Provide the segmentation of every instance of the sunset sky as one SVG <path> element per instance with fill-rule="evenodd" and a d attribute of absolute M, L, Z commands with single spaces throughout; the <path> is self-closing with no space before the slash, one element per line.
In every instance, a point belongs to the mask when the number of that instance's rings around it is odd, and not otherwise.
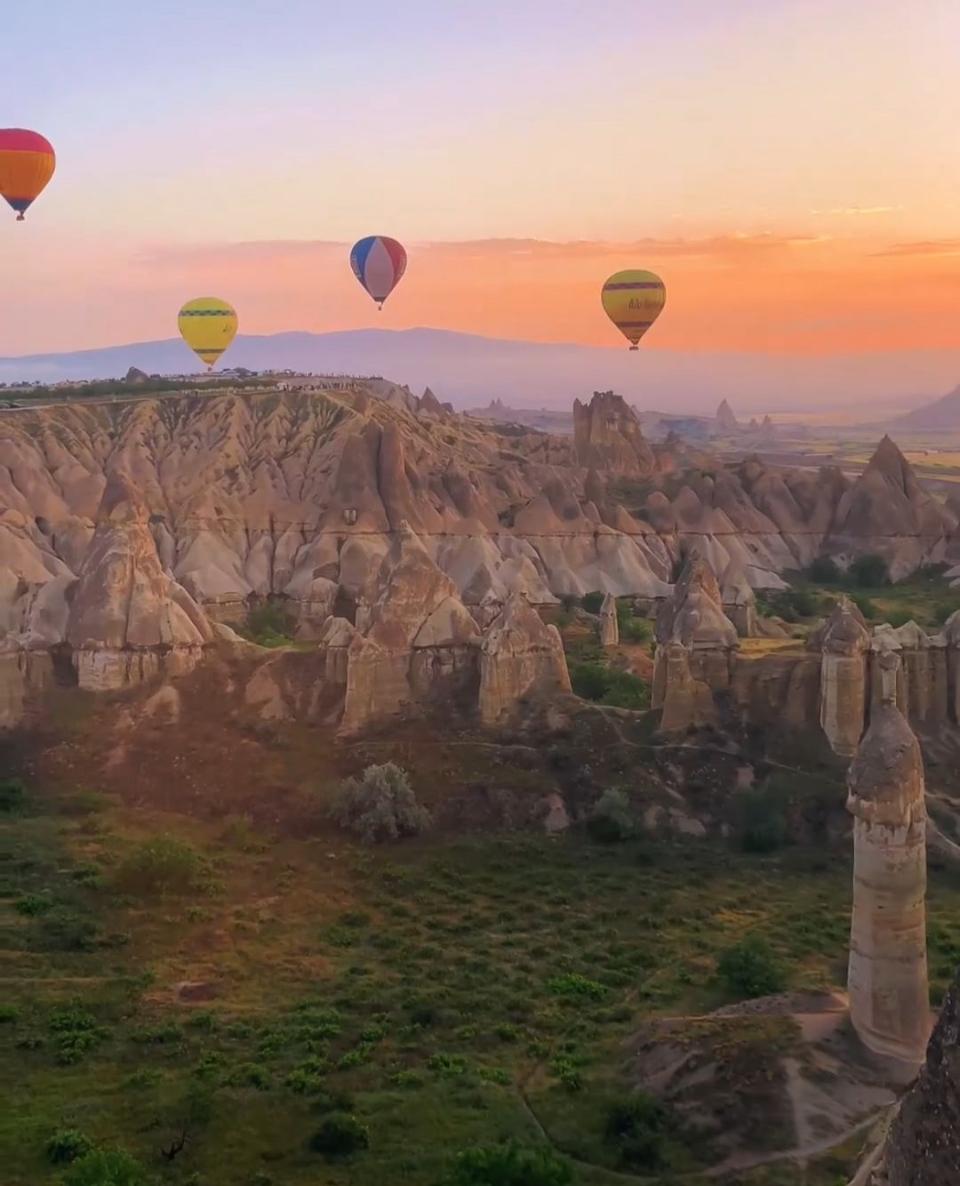
<path fill-rule="evenodd" d="M 235 0 L 230 4 L 48 0 L 5 14 L 0 60 L 0 124 L 41 130 L 58 149 L 58 174 L 21 225 L 4 206 L 0 223 L 0 354 L 61 350 L 172 336 L 179 304 L 191 295 L 219 294 L 236 304 L 243 332 L 427 325 L 500 336 L 619 345 L 598 303 L 601 281 L 620 267 L 653 268 L 667 282 L 668 306 L 642 349 L 753 351 L 804 355 L 956 347 L 960 285 L 960 5 L 954 0 L 549 0 L 367 0 L 359 5 L 308 0 Z M 368 233 L 392 234 L 408 245 L 409 273 L 379 316 L 346 264 L 349 244 Z"/>

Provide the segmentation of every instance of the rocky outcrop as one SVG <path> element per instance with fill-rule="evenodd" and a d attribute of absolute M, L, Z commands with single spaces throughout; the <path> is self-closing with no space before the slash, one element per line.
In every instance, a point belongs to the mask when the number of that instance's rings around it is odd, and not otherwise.
<path fill-rule="evenodd" d="M 717 409 L 715 420 L 718 430 L 723 433 L 735 433 L 740 431 L 741 426 L 727 400 L 723 399 Z"/>
<path fill-rule="evenodd" d="M 758 635 L 756 604 L 756 596 L 741 564 L 732 560 L 724 572 L 720 582 L 721 600 L 724 613 L 734 625 L 740 638 L 750 638 Z"/>
<path fill-rule="evenodd" d="M 695 554 L 689 558 L 670 598 L 661 605 L 657 615 L 655 629 L 656 646 L 652 707 L 664 709 L 660 727 L 672 732 L 714 718 L 712 692 L 727 690 L 731 685 L 736 651 L 739 645 L 737 630 L 724 613 L 719 583 L 711 566 L 702 556 Z"/>
<path fill-rule="evenodd" d="M 903 1101 L 889 1133 L 884 1154 L 885 1186 L 953 1186 L 960 1181 L 960 976 L 949 991 L 927 1049 L 925 1064 L 915 1085 Z"/>
<path fill-rule="evenodd" d="M 947 638 L 942 634 L 930 636 L 913 621 L 897 628 L 885 624 L 875 628 L 871 642 L 871 702 L 874 706 L 880 702 L 883 669 L 879 658 L 885 654 L 894 654 L 900 658 L 897 693 L 897 704 L 914 728 L 931 731 L 948 720 L 949 680 L 948 669 Z"/>
<path fill-rule="evenodd" d="M 868 679 L 867 654 L 870 643 L 870 635 L 861 612 L 849 598 L 841 596 L 825 625 L 811 638 L 811 647 L 821 650 L 820 722 L 833 750 L 841 756 L 852 757 L 856 752 L 863 732 L 866 716 Z"/>
<path fill-rule="evenodd" d="M 957 517 L 925 491 L 900 450 L 889 437 L 885 436 L 862 474 L 840 500 L 824 548 L 844 564 L 857 555 L 875 553 L 886 558 L 892 579 L 899 580 L 923 563 L 941 561 L 944 557 L 948 538 L 957 526 Z"/>
<path fill-rule="evenodd" d="M 494 621 L 483 639 L 480 656 L 479 708 L 481 721 L 487 725 L 494 725 L 509 717 L 521 701 L 539 695 L 554 695 L 570 691 L 570 683 L 561 638 L 555 626 L 545 624 L 522 594 L 513 594 L 507 601 L 500 616 Z"/>
<path fill-rule="evenodd" d="M 929 1018 L 925 918 L 926 868 L 926 819 L 923 765 L 919 744 L 895 702 L 899 658 L 890 652 L 882 657 L 883 686 L 880 702 L 848 775 L 848 808 L 854 817 L 854 883 L 848 982 L 852 1025 L 865 1045 L 875 1053 L 918 1065 L 922 1060 L 929 1032 Z"/>
<path fill-rule="evenodd" d="M 588 406 L 577 399 L 574 403 L 574 439 L 577 459 L 580 466 L 600 468 L 612 473 L 641 477 L 650 475 L 656 469 L 656 460 L 652 450 L 644 438 L 638 418 L 622 397 L 611 391 L 595 392 Z"/>
<path fill-rule="evenodd" d="M 64 633 L 81 688 L 107 690 L 142 681 L 162 672 L 169 675 L 189 670 L 199 660 L 203 647 L 213 641 L 212 626 L 186 590 L 162 570 L 143 501 L 129 477 L 118 471 L 111 474 L 101 500 L 95 532 L 76 581 L 65 593 L 69 606 Z"/>
<path fill-rule="evenodd" d="M 382 722 L 430 699 L 455 698 L 476 669 L 475 650 L 481 640 L 473 618 L 460 600 L 454 583 L 440 571 L 407 523 L 403 523 L 384 562 L 379 585 L 381 593 L 371 608 L 363 633 L 356 631 L 347 646 L 345 701 L 341 729 L 350 733 L 375 722 Z"/>
<path fill-rule="evenodd" d="M 617 603 L 612 594 L 606 593 L 600 611 L 600 639 L 602 647 L 616 647 L 619 643 L 619 624 L 617 614 Z"/>

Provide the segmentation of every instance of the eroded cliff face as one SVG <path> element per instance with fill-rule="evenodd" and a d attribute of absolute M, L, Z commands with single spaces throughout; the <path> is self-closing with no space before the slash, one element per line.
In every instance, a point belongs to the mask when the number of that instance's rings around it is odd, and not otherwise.
<path fill-rule="evenodd" d="M 407 522 L 467 606 L 523 592 L 536 604 L 593 590 L 665 598 L 680 557 L 696 551 L 723 575 L 730 611 L 749 625 L 746 589 L 781 586 L 780 572 L 801 567 L 826 548 L 844 559 L 859 551 L 884 550 L 899 569 L 954 551 L 955 517 L 924 493 L 893 445 L 883 445 L 873 466 L 853 485 L 837 471 L 781 470 L 752 459 L 731 467 L 678 446 L 649 447 L 633 412 L 618 395 L 602 393 L 576 411 L 574 439 L 455 416 L 388 384 L 384 391 L 269 391 L 243 395 L 185 396 L 113 405 L 60 407 L 4 414 L 0 439 L 0 632 L 19 631 L 36 590 L 54 580 L 77 578 L 96 531 L 97 510 L 109 473 L 124 472 L 141 497 L 162 568 L 215 618 L 234 621 L 250 596 L 286 595 L 298 609 L 303 637 L 314 639 L 331 613 L 353 615 L 357 601 L 376 602 L 382 563 L 401 522 Z M 875 546 L 890 503 L 896 512 L 883 550 Z M 44 630 L 55 635 L 59 625 L 48 616 Z"/>

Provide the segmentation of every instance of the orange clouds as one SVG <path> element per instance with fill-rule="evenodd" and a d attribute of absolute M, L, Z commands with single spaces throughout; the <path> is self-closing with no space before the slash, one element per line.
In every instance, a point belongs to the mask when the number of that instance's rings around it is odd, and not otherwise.
<path fill-rule="evenodd" d="M 960 239 L 885 242 L 876 237 L 796 236 L 767 233 L 612 242 L 493 239 L 407 244 L 410 264 L 403 282 L 379 314 L 350 272 L 346 242 L 290 240 L 146 247 L 105 240 L 85 242 L 83 252 L 53 240 L 42 248 L 26 241 L 10 264 L 19 284 L 0 300 L 0 355 L 66 349 L 168 337 L 175 333 L 175 313 L 185 299 L 201 294 L 228 297 L 240 314 L 241 333 L 269 333 L 294 329 L 318 331 L 374 326 L 397 329 L 425 325 L 501 337 L 621 346 L 622 340 L 603 314 L 598 293 L 606 276 L 622 267 L 648 267 L 662 276 L 669 290 L 665 312 L 645 339 L 643 350 L 729 351 L 811 356 L 924 348 L 956 349 L 956 311 L 960 297 Z"/>

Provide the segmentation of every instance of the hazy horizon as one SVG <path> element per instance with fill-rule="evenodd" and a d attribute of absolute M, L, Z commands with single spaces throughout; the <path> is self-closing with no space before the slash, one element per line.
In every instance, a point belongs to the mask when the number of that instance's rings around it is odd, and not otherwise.
<path fill-rule="evenodd" d="M 599 287 L 609 272 L 632 265 L 655 269 L 668 285 L 667 308 L 642 345 L 642 354 L 741 355 L 803 363 L 813 385 L 828 388 L 851 355 L 932 352 L 953 350 L 960 275 L 960 165 L 954 123 L 960 8 L 932 0 L 916 5 L 907 23 L 893 1 L 775 0 L 761 12 L 747 0 L 733 0 L 720 11 L 703 0 L 661 6 L 612 0 L 599 10 L 572 3 L 490 3 L 479 13 L 428 0 L 395 9 L 382 0 L 346 12 L 295 0 L 277 12 L 243 0 L 222 14 L 179 3 L 141 10 L 110 0 L 91 11 L 57 0 L 41 9 L 22 7 L 5 24 L 11 68 L 5 120 L 44 132 L 58 151 L 58 172 L 23 224 L 0 223 L 7 271 L 18 279 L 0 295 L 0 355 L 62 352 L 169 336 L 182 300 L 201 294 L 224 296 L 236 306 L 244 334 L 428 326 L 504 338 L 620 348 L 620 339 L 600 310 Z M 379 231 L 402 239 L 410 256 L 407 275 L 380 315 L 350 274 L 346 255 L 353 239 Z M 921 362 L 910 391 L 932 397 L 952 385 Z M 89 55 L 92 69 L 76 71 L 78 56 Z"/>

